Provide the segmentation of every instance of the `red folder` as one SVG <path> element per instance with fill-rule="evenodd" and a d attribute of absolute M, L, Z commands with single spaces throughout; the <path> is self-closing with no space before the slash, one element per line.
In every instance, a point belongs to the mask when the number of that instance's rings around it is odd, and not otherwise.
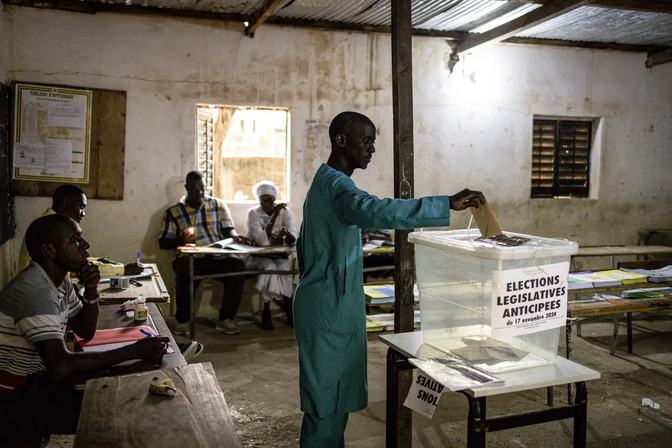
<path fill-rule="evenodd" d="M 140 331 L 142 329 L 153 335 L 156 335 L 155 331 L 149 326 L 137 326 L 133 327 L 129 327 L 101 330 L 97 330 L 92 340 L 85 340 L 76 335 L 75 336 L 76 340 L 82 349 L 89 347 L 104 345 L 124 343 L 125 342 L 133 342 L 148 337 L 147 335 Z"/>

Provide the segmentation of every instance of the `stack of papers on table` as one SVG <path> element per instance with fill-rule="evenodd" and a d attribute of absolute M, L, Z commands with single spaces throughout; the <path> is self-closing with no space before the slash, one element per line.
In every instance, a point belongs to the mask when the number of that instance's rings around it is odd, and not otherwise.
<path fill-rule="evenodd" d="M 621 281 L 624 284 L 647 283 L 647 276 L 636 273 L 619 270 L 608 270 L 606 271 L 599 271 L 598 273 Z"/>
<path fill-rule="evenodd" d="M 622 291 L 622 297 L 629 298 L 655 298 L 664 297 L 667 295 L 672 294 L 672 287 L 658 287 L 654 288 L 642 288 Z"/>
<path fill-rule="evenodd" d="M 630 273 L 642 275 L 646 276 L 649 282 L 672 282 L 672 264 L 667 266 L 659 269 L 648 270 L 644 269 L 624 269 L 622 270 Z"/>
<path fill-rule="evenodd" d="M 623 284 L 621 280 L 598 272 L 584 271 L 585 272 L 570 273 L 568 277 L 569 285 L 579 283 L 581 286 L 568 287 L 569 290 L 576 289 L 581 289 L 593 287 L 598 288 L 622 285 Z M 592 283 L 592 286 L 589 286 L 588 283 Z"/>
<path fill-rule="evenodd" d="M 370 240 L 366 243 L 363 245 L 362 249 L 365 250 L 372 250 L 384 248 L 394 248 L 394 243 L 390 241 L 382 240 Z M 393 260 L 390 264 L 394 264 Z"/>
<path fill-rule="evenodd" d="M 367 332 L 384 331 L 390 331 L 394 330 L 394 313 L 382 313 L 380 314 L 366 315 L 367 323 Z M 414 329 L 420 329 L 421 322 L 420 315 L 420 310 L 414 310 Z"/>
<path fill-rule="evenodd" d="M 593 288 L 594 286 L 593 282 L 585 277 L 585 274 L 592 274 L 592 271 L 582 271 L 584 272 L 569 273 L 568 278 L 568 291 L 579 289 Z"/>
<path fill-rule="evenodd" d="M 395 294 L 394 285 L 365 285 L 364 288 L 365 298 L 368 304 L 379 304 L 394 303 L 395 299 Z M 419 293 L 416 285 L 414 285 L 414 301 L 419 302 Z"/>

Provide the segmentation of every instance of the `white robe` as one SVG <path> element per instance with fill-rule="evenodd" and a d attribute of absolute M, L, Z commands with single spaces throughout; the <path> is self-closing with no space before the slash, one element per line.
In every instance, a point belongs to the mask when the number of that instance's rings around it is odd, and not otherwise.
<path fill-rule="evenodd" d="M 275 298 L 281 299 L 283 296 L 292 297 L 292 275 L 282 274 L 269 274 L 267 275 L 257 275 L 253 281 L 253 285 L 266 303 Z M 248 210 L 248 238 L 252 240 L 259 246 L 269 246 L 270 242 L 265 229 L 270 221 L 271 217 L 263 211 L 261 205 Z M 251 270 L 290 270 L 290 265 L 289 259 L 285 258 L 250 255 L 246 260 L 246 267 Z M 297 233 L 294 224 L 293 217 L 290 210 L 286 208 L 279 213 L 272 230 L 272 234 L 277 234 L 282 227 L 286 228 L 296 237 Z"/>

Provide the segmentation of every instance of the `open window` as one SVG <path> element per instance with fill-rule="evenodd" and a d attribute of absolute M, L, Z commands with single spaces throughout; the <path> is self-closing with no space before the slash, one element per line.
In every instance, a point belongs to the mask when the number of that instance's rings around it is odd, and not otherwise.
<path fill-rule="evenodd" d="M 223 200 L 241 202 L 254 201 L 252 190 L 253 185 L 262 180 L 269 180 L 279 187 L 278 201 L 289 202 L 289 147 L 290 135 L 289 131 L 290 113 L 288 108 L 274 108 L 208 105 L 197 105 L 196 159 L 198 169 L 204 173 L 208 193 Z"/>

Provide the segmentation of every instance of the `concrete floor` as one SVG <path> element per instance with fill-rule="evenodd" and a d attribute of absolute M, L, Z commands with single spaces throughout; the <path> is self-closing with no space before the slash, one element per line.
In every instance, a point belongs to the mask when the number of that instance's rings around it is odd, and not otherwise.
<path fill-rule="evenodd" d="M 603 378 L 588 383 L 588 446 L 611 448 L 638 446 L 672 448 L 672 314 L 634 320 L 634 355 L 628 355 L 625 350 L 625 327 L 621 325 L 621 335 L 616 356 L 608 355 L 612 323 L 589 324 L 583 327 L 583 338 L 573 337 L 573 360 L 601 372 Z M 231 412 L 239 438 L 245 447 L 297 447 L 302 414 L 299 409 L 297 352 L 292 329 L 285 324 L 284 313 L 277 311 L 274 315 L 275 331 L 262 330 L 258 324 L 258 316 L 250 312 L 242 313 L 238 319 L 242 332 L 239 336 L 228 336 L 216 331 L 208 318 L 199 318 L 197 324 L 197 339 L 206 345 L 205 353 L 192 362 L 212 362 Z M 385 447 L 385 369 L 386 347 L 378 341 L 378 334 L 372 332 L 369 336 L 369 407 L 351 416 L 346 430 L 346 446 L 350 448 Z M 429 420 L 417 414 L 413 415 L 413 447 L 466 447 L 466 424 L 467 402 L 461 394 L 443 393 L 434 419 Z M 572 421 L 560 421 L 488 434 L 488 447 L 572 447 Z M 533 390 L 488 399 L 488 416 L 545 408 L 546 390 Z M 642 398 L 649 398 L 660 404 L 660 409 L 655 410 L 641 405 Z M 556 403 L 566 400 L 566 387 L 555 387 Z M 565 353 L 563 340 L 560 345 L 559 354 Z"/>

